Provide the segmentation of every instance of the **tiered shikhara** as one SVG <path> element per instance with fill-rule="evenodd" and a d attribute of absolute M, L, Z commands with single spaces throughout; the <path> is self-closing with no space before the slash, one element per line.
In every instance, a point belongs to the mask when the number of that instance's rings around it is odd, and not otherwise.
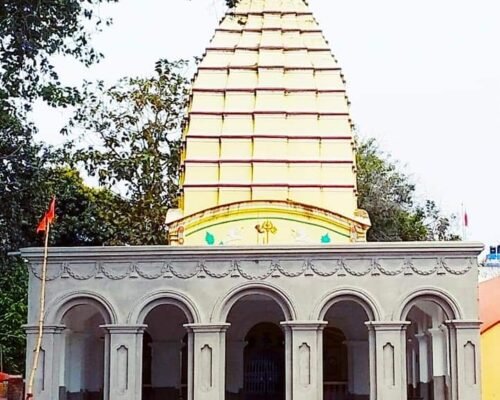
<path fill-rule="evenodd" d="M 371 222 L 366 212 L 357 208 L 355 146 L 343 75 L 314 17 L 303 0 L 243 0 L 225 15 L 206 52 L 194 78 L 187 125 L 183 137 L 181 184 L 182 191 L 179 208 L 170 210 L 167 216 L 170 245 L 321 244 L 364 241 Z"/>

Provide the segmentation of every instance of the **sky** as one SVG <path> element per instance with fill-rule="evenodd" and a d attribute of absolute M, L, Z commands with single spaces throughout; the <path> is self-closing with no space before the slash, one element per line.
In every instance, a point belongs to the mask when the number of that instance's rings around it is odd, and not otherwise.
<path fill-rule="evenodd" d="M 416 184 L 419 199 L 433 199 L 445 212 L 460 215 L 463 204 L 468 216 L 467 240 L 478 240 L 488 245 L 500 243 L 499 173 L 500 145 L 500 2 L 496 0 L 421 0 L 413 2 L 398 0 L 309 0 L 309 4 L 345 74 L 353 119 L 361 136 L 376 138 L 382 149 L 398 162 Z M 122 76 L 145 76 L 152 73 L 154 64 L 159 58 L 176 59 L 191 59 L 202 54 L 224 12 L 223 0 L 121 0 L 116 4 L 99 6 L 99 14 L 113 18 L 113 25 L 94 36 L 93 45 L 105 55 L 105 60 L 88 69 L 70 59 L 56 58 L 55 63 L 64 84 L 79 84 L 84 80 L 101 79 L 111 84 Z M 69 116 L 70 110 L 53 110 L 38 102 L 33 116 L 40 129 L 39 138 L 57 146 L 65 140 L 58 133 Z M 457 231 L 462 232 L 457 221 Z"/>

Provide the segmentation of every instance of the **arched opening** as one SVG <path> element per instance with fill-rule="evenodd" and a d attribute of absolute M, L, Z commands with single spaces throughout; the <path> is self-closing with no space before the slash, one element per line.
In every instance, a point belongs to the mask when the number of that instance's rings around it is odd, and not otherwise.
<path fill-rule="evenodd" d="M 64 357 L 62 373 L 63 377 L 63 384 L 60 390 L 66 400 L 104 400 L 105 352 L 105 330 L 99 327 L 106 323 L 98 308 L 90 304 L 79 304 L 69 309 L 63 317 L 62 321 L 66 328 L 64 332 Z"/>
<path fill-rule="evenodd" d="M 332 305 L 325 314 L 324 320 L 328 323 L 323 332 L 323 400 L 368 400 L 370 395 L 369 345 L 368 330 L 365 324 L 369 319 L 367 314 L 362 306 L 356 302 L 348 300 L 342 300 Z"/>
<path fill-rule="evenodd" d="M 184 312 L 176 306 L 168 304 L 160 304 L 148 312 L 144 321 L 147 326 L 143 336 L 142 391 L 142 400 L 154 400 L 158 399 L 169 400 L 187 399 L 187 334 L 183 325 L 189 322 Z"/>
<path fill-rule="evenodd" d="M 244 377 L 243 387 L 246 400 L 277 399 L 282 398 L 284 382 L 284 336 L 280 327 L 272 323 L 265 322 L 255 325 L 249 332 L 245 338 L 246 345 L 244 351 Z"/>
<path fill-rule="evenodd" d="M 418 299 L 413 302 L 405 319 L 411 323 L 406 330 L 406 339 L 408 400 L 446 400 L 450 398 L 450 376 L 449 341 L 449 331 L 445 323 L 448 318 L 445 310 L 437 303 L 429 299 Z"/>
<path fill-rule="evenodd" d="M 231 324 L 226 335 L 226 400 L 285 400 L 285 350 L 284 335 L 279 323 L 286 319 L 281 307 L 271 298 L 260 294 L 250 294 L 239 299 L 230 310 L 227 321 Z"/>

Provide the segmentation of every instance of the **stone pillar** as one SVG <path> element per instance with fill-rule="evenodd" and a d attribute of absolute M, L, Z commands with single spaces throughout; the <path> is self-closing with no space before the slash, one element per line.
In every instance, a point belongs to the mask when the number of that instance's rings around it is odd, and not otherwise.
<path fill-rule="evenodd" d="M 375 321 L 365 323 L 374 330 L 375 336 L 376 378 L 376 400 L 403 400 L 407 398 L 406 374 L 406 338 L 405 331 L 410 322 L 406 321 Z"/>
<path fill-rule="evenodd" d="M 109 352 L 107 357 L 109 383 L 104 387 L 105 396 L 110 400 L 136 400 L 141 398 L 142 394 L 142 361 L 143 335 L 146 325 L 100 325 L 108 332 L 107 345 Z"/>
<path fill-rule="evenodd" d="M 194 396 L 194 335 L 190 328 L 186 328 L 187 332 L 187 344 L 188 348 L 187 363 L 188 361 L 187 370 L 187 400 L 193 400 Z"/>
<path fill-rule="evenodd" d="M 412 334 L 412 337 L 407 340 L 406 354 L 407 372 L 407 378 L 408 396 L 410 399 L 417 398 L 417 391 L 419 378 L 418 375 L 418 355 L 418 344 L 416 339 Z"/>
<path fill-rule="evenodd" d="M 448 375 L 448 344 L 446 327 L 440 327 L 438 328 L 431 328 L 427 330 L 431 338 L 432 356 L 432 382 L 433 398 L 436 400 L 446 400 L 451 389 L 448 387 L 449 383 Z"/>
<path fill-rule="evenodd" d="M 369 400 L 376 400 L 377 391 L 376 388 L 376 377 L 377 379 L 376 372 L 376 336 L 374 327 L 369 323 L 365 323 L 368 329 L 369 353 L 369 377 L 370 393 Z"/>
<path fill-rule="evenodd" d="M 188 358 L 193 360 L 194 372 L 192 378 L 193 400 L 225 400 L 225 337 L 226 331 L 230 324 L 225 323 L 223 324 L 188 324 L 184 325 L 188 330 L 192 336 L 189 336 L 192 346 L 190 344 Z"/>
<path fill-rule="evenodd" d="M 323 400 L 323 340 L 322 331 L 328 322 L 320 321 L 288 321 L 280 323 L 285 328 L 286 350 L 286 359 L 287 367 L 286 374 L 287 400 Z"/>
<path fill-rule="evenodd" d="M 64 325 L 43 326 L 43 332 L 42 343 L 34 382 L 33 393 L 35 399 L 40 400 L 51 400 L 59 398 L 60 375 L 60 371 L 64 370 L 64 365 L 61 365 L 61 353 L 65 352 L 62 332 L 66 329 Z M 32 325 L 28 325 L 24 327 L 27 335 L 26 374 L 26 380 L 28 380 L 30 375 L 38 336 L 38 326 Z"/>
<path fill-rule="evenodd" d="M 418 342 L 419 368 L 419 380 L 418 384 L 420 397 L 424 400 L 429 400 L 429 386 L 430 376 L 429 372 L 430 368 L 429 363 L 429 336 L 425 333 L 419 333 L 414 336 Z"/>
<path fill-rule="evenodd" d="M 451 370 L 452 396 L 452 400 L 459 400 L 463 399 L 472 400 L 480 400 L 481 396 L 480 383 L 481 385 L 480 366 L 480 321 L 472 320 L 453 320 L 445 322 L 450 332 Z"/>

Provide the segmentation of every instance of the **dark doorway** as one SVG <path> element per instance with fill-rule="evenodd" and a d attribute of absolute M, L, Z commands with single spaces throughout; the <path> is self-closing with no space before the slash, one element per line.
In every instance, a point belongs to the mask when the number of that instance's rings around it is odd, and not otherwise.
<path fill-rule="evenodd" d="M 347 348 L 345 344 L 346 338 L 344 334 L 341 330 L 334 327 L 328 327 L 324 329 L 323 338 L 323 366 L 324 392 L 323 396 L 324 400 L 345 400 L 349 399 L 348 392 L 348 363 Z"/>
<path fill-rule="evenodd" d="M 245 337 L 247 344 L 244 350 L 244 373 L 243 400 L 283 400 L 285 396 L 285 363 L 284 336 L 282 330 L 276 325 L 272 323 L 259 323 L 252 328 Z"/>
<path fill-rule="evenodd" d="M 163 400 L 167 399 L 178 399 L 183 400 L 187 399 L 187 362 L 188 357 L 187 344 L 187 333 L 184 337 L 182 341 L 180 369 L 181 377 L 181 388 L 173 391 L 169 391 L 169 394 L 158 394 L 152 384 L 152 339 L 150 334 L 146 331 L 143 336 L 143 359 L 142 382 L 142 400 L 154 400 L 159 399 Z"/>
<path fill-rule="evenodd" d="M 142 370 L 142 400 L 187 400 L 187 372 L 188 368 L 187 345 L 187 335 L 183 326 L 187 321 L 185 314 L 175 306 L 166 304 L 157 306 L 149 312 L 144 320 L 147 328 L 143 335 Z"/>

